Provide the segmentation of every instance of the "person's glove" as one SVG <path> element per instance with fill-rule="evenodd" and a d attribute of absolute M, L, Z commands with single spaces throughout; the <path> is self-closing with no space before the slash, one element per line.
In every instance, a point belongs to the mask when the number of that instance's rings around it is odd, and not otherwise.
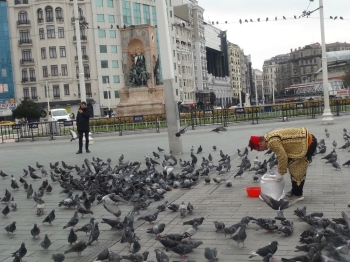
<path fill-rule="evenodd" d="M 283 175 L 278 172 L 276 172 L 276 180 L 277 182 L 281 182 L 284 178 L 284 175 Z"/>

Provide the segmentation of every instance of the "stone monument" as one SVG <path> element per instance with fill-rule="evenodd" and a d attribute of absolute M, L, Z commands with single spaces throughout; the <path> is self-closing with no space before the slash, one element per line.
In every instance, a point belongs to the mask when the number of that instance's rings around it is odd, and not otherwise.
<path fill-rule="evenodd" d="M 165 113 L 163 87 L 160 82 L 160 77 L 159 72 L 160 68 L 159 59 L 157 52 L 156 39 L 156 32 L 155 27 L 148 25 L 139 25 L 137 26 L 132 26 L 120 29 L 123 57 L 123 70 L 126 87 L 122 88 L 119 92 L 120 96 L 120 102 L 117 106 L 117 116 L 129 116 L 155 114 L 160 114 Z"/>

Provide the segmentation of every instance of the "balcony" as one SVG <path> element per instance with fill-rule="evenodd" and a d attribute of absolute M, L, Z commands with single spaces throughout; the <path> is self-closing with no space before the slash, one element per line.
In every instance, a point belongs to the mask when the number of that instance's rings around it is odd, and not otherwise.
<path fill-rule="evenodd" d="M 21 59 L 20 62 L 21 65 L 30 64 L 34 64 L 34 59 L 30 58 L 24 58 L 26 59 Z"/>
<path fill-rule="evenodd" d="M 30 100 L 34 100 L 37 101 L 38 100 L 38 96 L 32 96 L 32 99 Z"/>
<path fill-rule="evenodd" d="M 87 40 L 87 36 L 86 35 L 82 35 L 81 37 L 80 35 L 80 38 L 82 42 L 86 42 Z M 76 42 L 76 36 L 73 36 L 73 42 Z"/>
<path fill-rule="evenodd" d="M 30 20 L 17 20 L 17 26 L 19 27 L 30 26 L 31 24 Z"/>
<path fill-rule="evenodd" d="M 86 93 L 86 97 L 88 98 L 92 98 L 92 93 Z"/>
<path fill-rule="evenodd" d="M 28 78 L 26 77 L 22 77 L 21 83 L 23 83 L 28 82 Z"/>
<path fill-rule="evenodd" d="M 89 56 L 85 54 L 83 55 L 82 56 L 82 60 L 89 60 Z M 78 61 L 78 56 L 75 56 L 75 61 Z"/>
<path fill-rule="evenodd" d="M 32 40 L 30 39 L 20 39 L 19 41 L 18 39 L 18 44 L 19 46 L 24 45 L 32 45 Z"/>
<path fill-rule="evenodd" d="M 59 23 L 63 23 L 64 22 L 64 18 L 62 17 L 56 17 L 56 21 Z"/>
<path fill-rule="evenodd" d="M 60 100 L 60 94 L 54 94 L 53 98 L 55 99 L 53 100 Z"/>
<path fill-rule="evenodd" d="M 44 21 L 44 19 L 43 18 L 39 18 L 38 19 L 37 18 L 38 24 L 42 24 Z"/>
<path fill-rule="evenodd" d="M 85 21 L 85 17 L 84 16 L 80 16 L 79 19 L 79 21 Z M 75 22 L 75 18 L 73 16 L 71 19 L 72 24 L 73 23 Z"/>
<path fill-rule="evenodd" d="M 86 78 L 90 78 L 90 73 L 84 73 L 84 77 Z"/>
<path fill-rule="evenodd" d="M 52 17 L 46 17 L 46 22 L 53 22 L 54 18 Z"/>
<path fill-rule="evenodd" d="M 36 77 L 30 77 L 29 80 L 29 82 L 36 82 Z"/>

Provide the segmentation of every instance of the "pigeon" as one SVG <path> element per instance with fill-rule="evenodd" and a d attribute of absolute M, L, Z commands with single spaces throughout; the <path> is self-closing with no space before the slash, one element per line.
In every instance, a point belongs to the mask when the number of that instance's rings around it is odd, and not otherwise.
<path fill-rule="evenodd" d="M 133 243 L 132 244 L 132 245 L 129 250 L 130 253 L 135 254 L 139 251 L 141 250 L 141 246 L 137 240 Z"/>
<path fill-rule="evenodd" d="M 187 208 L 188 213 L 191 213 L 189 214 L 193 213 L 194 208 L 192 204 L 189 202 L 188 201 Z"/>
<path fill-rule="evenodd" d="M 19 187 L 16 181 L 14 180 L 11 181 L 11 186 L 13 189 L 14 190 L 18 190 L 19 188 Z"/>
<path fill-rule="evenodd" d="M 158 249 L 153 250 L 155 251 L 157 262 L 169 262 L 170 260 L 168 255 L 162 251 L 161 251 Z"/>
<path fill-rule="evenodd" d="M 197 150 L 197 154 L 201 153 L 203 150 L 202 146 L 200 145 Z"/>
<path fill-rule="evenodd" d="M 98 226 L 99 222 L 95 222 L 94 228 L 92 229 L 90 233 L 89 242 L 88 241 L 87 245 L 91 245 L 95 240 L 98 244 L 98 238 L 100 234 L 99 228 Z"/>
<path fill-rule="evenodd" d="M 42 179 L 42 178 L 36 175 L 32 172 L 30 172 L 30 177 L 35 180 L 38 179 Z"/>
<path fill-rule="evenodd" d="M 103 251 L 98 254 L 100 255 L 98 255 L 96 260 L 99 261 L 108 261 L 110 252 L 107 247 L 106 247 Z"/>
<path fill-rule="evenodd" d="M 215 232 L 219 232 L 219 230 L 223 230 L 225 228 L 225 224 L 222 222 L 215 221 L 212 223 L 214 223 L 216 230 Z"/>
<path fill-rule="evenodd" d="M 34 192 L 34 191 L 31 184 L 30 184 L 28 189 L 27 192 L 27 198 L 31 198 Z"/>
<path fill-rule="evenodd" d="M 315 248 L 313 247 L 311 247 L 306 255 L 298 256 L 290 259 L 282 258 L 281 260 L 282 262 L 286 262 L 303 261 L 311 261 L 312 257 L 313 257 L 315 252 Z M 326 261 L 332 261 L 327 259 Z M 326 260 L 321 260 L 324 261 Z M 331 260 L 334 261 L 336 260 Z"/>
<path fill-rule="evenodd" d="M 124 227 L 123 223 L 117 220 L 102 218 L 102 222 L 100 223 L 105 223 L 111 226 L 111 228 L 114 228 L 120 230 L 124 228 Z"/>
<path fill-rule="evenodd" d="M 66 259 L 65 258 L 64 254 L 60 253 L 56 254 L 52 254 L 52 258 L 51 259 L 55 262 L 62 262 Z"/>
<path fill-rule="evenodd" d="M 162 204 L 158 205 L 156 209 L 160 212 L 164 211 L 166 209 L 168 202 L 169 201 L 166 201 Z"/>
<path fill-rule="evenodd" d="M 194 238 L 191 237 L 197 232 L 198 228 L 198 223 L 196 222 L 194 222 L 193 226 L 187 230 L 185 230 L 187 231 L 183 233 L 183 238 L 189 238 L 190 240 Z"/>
<path fill-rule="evenodd" d="M 219 127 L 217 127 L 210 132 L 215 132 L 219 134 L 220 131 L 227 131 L 227 129 L 225 127 L 221 126 Z"/>
<path fill-rule="evenodd" d="M 76 210 L 74 215 L 70 220 L 63 228 L 64 229 L 70 227 L 75 227 L 76 223 L 77 225 L 79 221 L 78 214 L 78 210 L 77 212 Z"/>
<path fill-rule="evenodd" d="M 239 249 L 245 248 L 244 243 L 245 240 L 247 236 L 246 231 L 246 225 L 244 224 L 238 229 L 237 229 L 235 234 L 231 236 L 231 240 L 232 239 L 237 242 L 238 246 L 238 250 Z M 241 243 L 243 244 L 241 248 L 240 246 L 240 242 Z"/>
<path fill-rule="evenodd" d="M 80 228 L 76 229 L 75 232 L 77 232 L 82 231 L 86 233 L 86 234 L 91 231 L 94 225 L 94 220 L 96 219 L 92 218 L 90 219 L 90 223 L 86 224 Z M 104 223 L 106 222 L 101 222 Z"/>
<path fill-rule="evenodd" d="M 155 234 L 158 238 L 159 234 L 160 234 L 164 231 L 165 227 L 165 225 L 163 222 L 162 224 L 156 225 L 155 225 L 152 227 L 148 229 L 147 228 L 147 233 L 151 234 Z"/>
<path fill-rule="evenodd" d="M 121 211 L 118 207 L 117 203 L 112 200 L 111 198 L 113 198 L 115 194 L 111 194 L 103 197 L 101 201 L 99 203 L 103 202 L 103 205 L 106 210 L 114 215 L 114 216 L 119 217 L 121 215 Z"/>
<path fill-rule="evenodd" d="M 134 262 L 140 262 L 147 261 L 147 257 L 145 261 L 144 259 L 144 256 L 140 254 L 136 253 L 137 254 L 126 255 L 128 256 L 122 256 L 123 261 L 124 259 L 127 260 Z M 143 253 L 147 252 L 149 251 L 146 251 Z M 148 257 L 148 254 L 147 255 Z"/>
<path fill-rule="evenodd" d="M 183 201 L 179 207 L 179 210 L 180 214 L 182 217 L 186 216 L 187 211 L 187 207 Z"/>
<path fill-rule="evenodd" d="M 248 257 L 251 258 L 252 258 L 259 255 L 262 257 L 264 257 L 268 255 L 269 253 L 273 255 L 274 254 L 275 254 L 278 248 L 278 242 L 276 241 L 272 241 L 270 244 L 264 247 L 260 248 L 255 252 L 251 253 L 252 254 Z"/>
<path fill-rule="evenodd" d="M 334 140 L 332 144 L 335 149 L 337 146 L 337 142 Z"/>
<path fill-rule="evenodd" d="M 47 224 L 48 222 L 51 227 L 52 225 L 52 220 L 53 222 L 56 218 L 55 214 L 55 210 L 53 209 L 48 216 L 44 219 L 43 223 L 47 222 Z"/>
<path fill-rule="evenodd" d="M 181 126 L 179 130 L 175 135 L 175 136 L 179 137 L 183 134 L 188 130 L 189 125 L 183 125 L 185 126 Z"/>
<path fill-rule="evenodd" d="M 44 239 L 42 243 L 40 245 L 45 251 L 46 253 L 48 249 L 52 243 L 51 243 L 50 239 L 49 239 L 47 234 L 46 234 Z"/>
<path fill-rule="evenodd" d="M 204 253 L 204 257 L 211 262 L 217 262 L 218 260 L 219 259 L 215 256 L 217 256 L 217 252 L 216 248 L 210 249 L 212 248 L 206 247 Z"/>
<path fill-rule="evenodd" d="M 261 192 L 260 195 L 261 197 L 267 205 L 268 205 L 274 210 L 283 210 L 288 208 L 292 206 L 297 202 L 299 201 L 298 199 L 291 201 L 287 201 L 283 199 L 281 199 L 278 201 L 271 197 Z"/>
<path fill-rule="evenodd" d="M 68 241 L 70 244 L 71 245 L 74 243 L 76 243 L 77 239 L 78 238 L 73 229 L 72 227 L 71 230 L 68 236 Z"/>
<path fill-rule="evenodd" d="M 89 210 L 88 210 L 81 206 L 79 202 L 77 204 L 77 212 L 83 215 L 81 216 L 83 219 L 84 214 L 93 214 L 93 212 Z"/>
<path fill-rule="evenodd" d="M 9 212 L 10 214 L 10 209 L 8 205 L 7 204 L 3 210 L 2 209 L 2 213 L 7 219 Z"/>
<path fill-rule="evenodd" d="M 6 230 L 8 234 L 10 233 L 14 234 L 14 232 L 16 229 L 16 223 L 15 221 L 13 222 L 9 225 L 5 227 L 5 231 Z"/>
<path fill-rule="evenodd" d="M 26 246 L 25 248 L 25 243 L 23 242 L 18 250 L 13 253 L 12 252 L 12 257 L 18 256 L 21 259 L 26 255 L 27 251 Z"/>
<path fill-rule="evenodd" d="M 31 234 L 33 237 L 34 238 L 39 237 L 37 238 L 41 238 L 39 236 L 40 232 L 40 228 L 36 226 L 38 225 L 36 224 L 35 223 L 33 229 L 31 229 Z"/>
<path fill-rule="evenodd" d="M 77 139 L 78 137 L 76 133 L 77 132 L 75 132 L 71 129 L 69 129 L 70 135 L 71 135 L 71 139 L 70 142 L 72 142 L 72 141 Z"/>
<path fill-rule="evenodd" d="M 165 150 L 159 147 L 157 147 L 157 148 L 159 152 L 160 153 L 165 151 Z"/>
<path fill-rule="evenodd" d="M 195 218 L 191 220 L 184 222 L 183 221 L 183 225 L 194 225 L 194 223 L 197 223 L 198 227 L 199 225 L 203 225 L 202 224 L 205 219 L 204 217 L 199 217 L 201 218 Z"/>
<path fill-rule="evenodd" d="M 158 210 L 153 214 L 139 217 L 137 220 L 139 221 L 140 220 L 144 220 L 150 223 L 150 224 L 154 224 L 157 219 L 159 212 Z"/>
<path fill-rule="evenodd" d="M 71 252 L 75 252 L 78 253 L 79 256 L 81 256 L 81 253 L 86 249 L 87 245 L 86 241 L 82 241 L 84 240 L 80 241 L 75 245 L 73 246 L 68 250 L 63 253 L 66 254 Z"/>

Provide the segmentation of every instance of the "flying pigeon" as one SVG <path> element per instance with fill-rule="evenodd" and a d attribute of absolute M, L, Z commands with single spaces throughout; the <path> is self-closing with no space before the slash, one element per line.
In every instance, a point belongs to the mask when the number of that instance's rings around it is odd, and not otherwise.
<path fill-rule="evenodd" d="M 185 125 L 181 127 L 180 127 L 179 131 L 175 134 L 178 138 L 179 137 L 183 134 L 188 130 L 189 125 Z"/>

